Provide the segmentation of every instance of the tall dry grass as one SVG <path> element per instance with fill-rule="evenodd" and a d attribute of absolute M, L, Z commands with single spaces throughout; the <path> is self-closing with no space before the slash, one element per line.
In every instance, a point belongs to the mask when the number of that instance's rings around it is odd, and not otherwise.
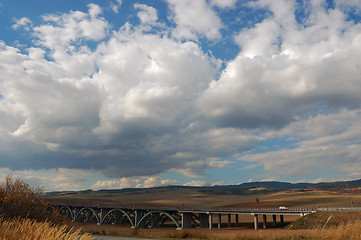
<path fill-rule="evenodd" d="M 39 187 L 33 187 L 19 179 L 13 179 L 11 175 L 6 177 L 4 184 L 0 186 L 0 240 L 64 240 L 77 240 L 79 239 L 84 240 L 93 239 L 87 234 L 79 237 L 79 234 L 81 230 L 79 229 L 75 231 L 72 229 L 68 230 L 67 225 L 61 226 L 55 225 L 58 215 L 50 208 L 49 203 L 42 198 L 43 190 Z"/>
<path fill-rule="evenodd" d="M 60 226 L 54 225 L 48 222 L 37 222 L 36 220 L 26 219 L 18 219 L 14 220 L 0 220 L 0 240 L 34 240 L 32 239 L 40 240 L 88 240 L 92 239 L 87 233 L 79 237 L 80 229 L 73 231 L 72 228 L 69 232 L 66 226 Z"/>
<path fill-rule="evenodd" d="M 356 222 L 350 223 L 344 224 L 344 223 L 339 225 L 336 229 L 331 229 L 323 231 L 323 234 L 322 234 L 325 239 L 342 240 L 360 240 L 361 238 L 361 221 L 359 220 L 354 221 Z"/>

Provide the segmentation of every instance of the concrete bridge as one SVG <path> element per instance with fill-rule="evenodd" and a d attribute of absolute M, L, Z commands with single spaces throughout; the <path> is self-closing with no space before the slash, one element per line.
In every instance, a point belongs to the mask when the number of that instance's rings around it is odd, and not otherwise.
<path fill-rule="evenodd" d="M 150 227 L 152 228 L 166 226 L 172 226 L 178 229 L 191 228 L 207 228 L 211 229 L 215 226 L 221 229 L 222 223 L 222 216 L 226 214 L 228 222 L 226 222 L 228 227 L 235 226 L 239 226 L 239 215 L 243 214 L 252 215 L 255 229 L 259 229 L 259 217 L 262 216 L 263 229 L 267 227 L 267 218 L 271 218 L 273 227 L 284 224 L 284 215 L 294 215 L 303 216 L 316 211 L 316 209 L 310 208 L 287 208 L 283 209 L 275 208 L 234 208 L 230 209 L 220 208 L 196 209 L 184 208 L 138 207 L 125 207 L 117 206 L 111 207 L 103 206 L 87 206 L 53 205 L 53 208 L 60 214 L 74 221 L 93 222 L 99 224 L 126 224 L 134 228 L 141 228 Z M 278 224 L 276 219 L 279 219 Z M 217 221 L 215 225 L 215 218 Z"/>

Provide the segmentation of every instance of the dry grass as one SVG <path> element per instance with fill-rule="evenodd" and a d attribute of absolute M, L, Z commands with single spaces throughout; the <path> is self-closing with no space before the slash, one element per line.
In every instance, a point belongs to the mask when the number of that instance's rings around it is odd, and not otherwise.
<path fill-rule="evenodd" d="M 321 230 L 322 228 L 297 230 L 277 229 L 274 228 L 255 230 L 248 228 L 227 228 L 208 230 L 210 229 L 191 229 L 177 230 L 169 228 L 143 228 L 131 229 L 130 227 L 111 225 L 103 225 L 97 226 L 93 224 L 76 223 L 75 228 L 82 227 L 85 232 L 91 232 L 95 234 L 113 236 L 118 236 L 163 239 L 201 239 L 224 240 L 258 240 L 262 239 L 271 240 L 284 240 L 288 239 L 295 240 L 347 240 L 361 240 L 361 221 L 357 221 L 351 223 L 339 225 L 337 228 Z"/>
<path fill-rule="evenodd" d="M 79 240 L 88 240 L 92 239 L 88 233 L 79 237 L 80 229 L 73 231 L 73 229 L 67 231 L 67 226 L 55 226 L 48 222 L 38 222 L 34 220 L 26 219 L 18 219 L 14 220 L 0 220 L 0 240 L 31 240 L 35 239 L 40 240 Z"/>
<path fill-rule="evenodd" d="M 357 221 L 361 221 L 361 216 L 360 212 L 356 211 L 327 211 L 323 212 L 318 212 L 307 215 L 295 221 L 288 225 L 287 229 L 295 230 L 300 229 L 335 229 L 341 226 L 347 226 L 345 225 L 356 223 Z"/>
<path fill-rule="evenodd" d="M 321 236 L 325 239 L 340 240 L 346 240 L 344 239 L 353 240 L 357 240 L 361 239 L 361 221 L 359 220 L 358 220 L 353 223 L 343 224 L 339 225 L 336 230 L 331 230 L 323 231 Z"/>
<path fill-rule="evenodd" d="M 0 240 L 53 240 L 74 240 L 78 239 L 85 240 L 92 239 L 89 234 L 79 237 L 80 229 L 75 231 L 72 229 L 68 230 L 68 226 L 58 226 L 47 220 L 48 219 L 53 221 L 57 219 L 58 215 L 50 208 L 48 202 L 42 199 L 42 189 L 38 187 L 32 187 L 28 184 L 18 179 L 14 180 L 10 174 L 6 179 L 4 184 L 0 188 Z"/>

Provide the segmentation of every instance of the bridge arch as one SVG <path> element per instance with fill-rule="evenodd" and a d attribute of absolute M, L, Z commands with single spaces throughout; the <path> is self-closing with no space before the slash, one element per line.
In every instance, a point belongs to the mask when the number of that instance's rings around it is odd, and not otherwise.
<path fill-rule="evenodd" d="M 168 213 L 163 211 L 153 211 L 149 212 L 142 217 L 137 224 L 136 227 L 139 227 L 143 221 L 145 221 L 147 217 L 155 213 L 163 214 L 165 215 L 174 222 L 178 229 L 179 227 L 180 229 L 180 226 L 176 220 Z"/>
<path fill-rule="evenodd" d="M 72 210 L 71 211 L 70 207 L 66 206 L 62 206 L 57 212 L 57 213 L 61 214 L 62 210 L 65 210 L 66 214 L 68 211 L 68 215 L 66 215 L 66 216 L 68 219 L 70 214 L 70 218 L 71 220 L 75 220 L 74 217 Z"/>
<path fill-rule="evenodd" d="M 132 227 L 133 225 L 134 227 L 134 223 L 128 213 L 127 214 L 124 210 L 117 208 L 115 209 L 113 209 L 106 213 L 104 217 L 101 219 L 100 224 L 101 224 L 105 221 L 106 217 L 108 217 L 111 213 L 116 212 L 120 212 L 125 215 L 130 222 Z"/>
<path fill-rule="evenodd" d="M 100 223 L 100 220 L 97 213 L 94 211 L 94 209 L 88 207 L 84 207 L 86 208 L 82 208 L 79 212 L 77 212 L 74 218 L 74 221 L 76 221 L 79 216 L 81 213 L 81 212 L 85 211 L 89 211 L 92 212 L 92 215 L 93 213 L 97 221 L 97 223 Z"/>

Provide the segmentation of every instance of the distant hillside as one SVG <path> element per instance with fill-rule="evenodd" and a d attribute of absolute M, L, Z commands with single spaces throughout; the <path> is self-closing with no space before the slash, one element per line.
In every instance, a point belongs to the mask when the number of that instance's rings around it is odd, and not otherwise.
<path fill-rule="evenodd" d="M 207 187 L 181 186 L 172 186 L 148 188 L 135 188 L 100 190 L 95 191 L 91 190 L 75 191 L 49 192 L 45 196 L 73 195 L 74 194 L 87 194 L 96 192 L 102 194 L 130 193 L 134 194 L 138 193 L 153 192 L 162 192 L 173 190 L 182 189 L 187 190 L 187 189 L 210 194 L 221 195 L 219 194 L 245 195 L 267 193 L 272 193 L 281 191 L 294 190 L 304 191 L 321 190 L 343 192 L 360 192 L 361 188 L 361 180 L 356 180 L 352 181 L 325 182 L 319 183 L 293 183 L 273 181 L 243 183 L 238 185 L 223 185 Z"/>

